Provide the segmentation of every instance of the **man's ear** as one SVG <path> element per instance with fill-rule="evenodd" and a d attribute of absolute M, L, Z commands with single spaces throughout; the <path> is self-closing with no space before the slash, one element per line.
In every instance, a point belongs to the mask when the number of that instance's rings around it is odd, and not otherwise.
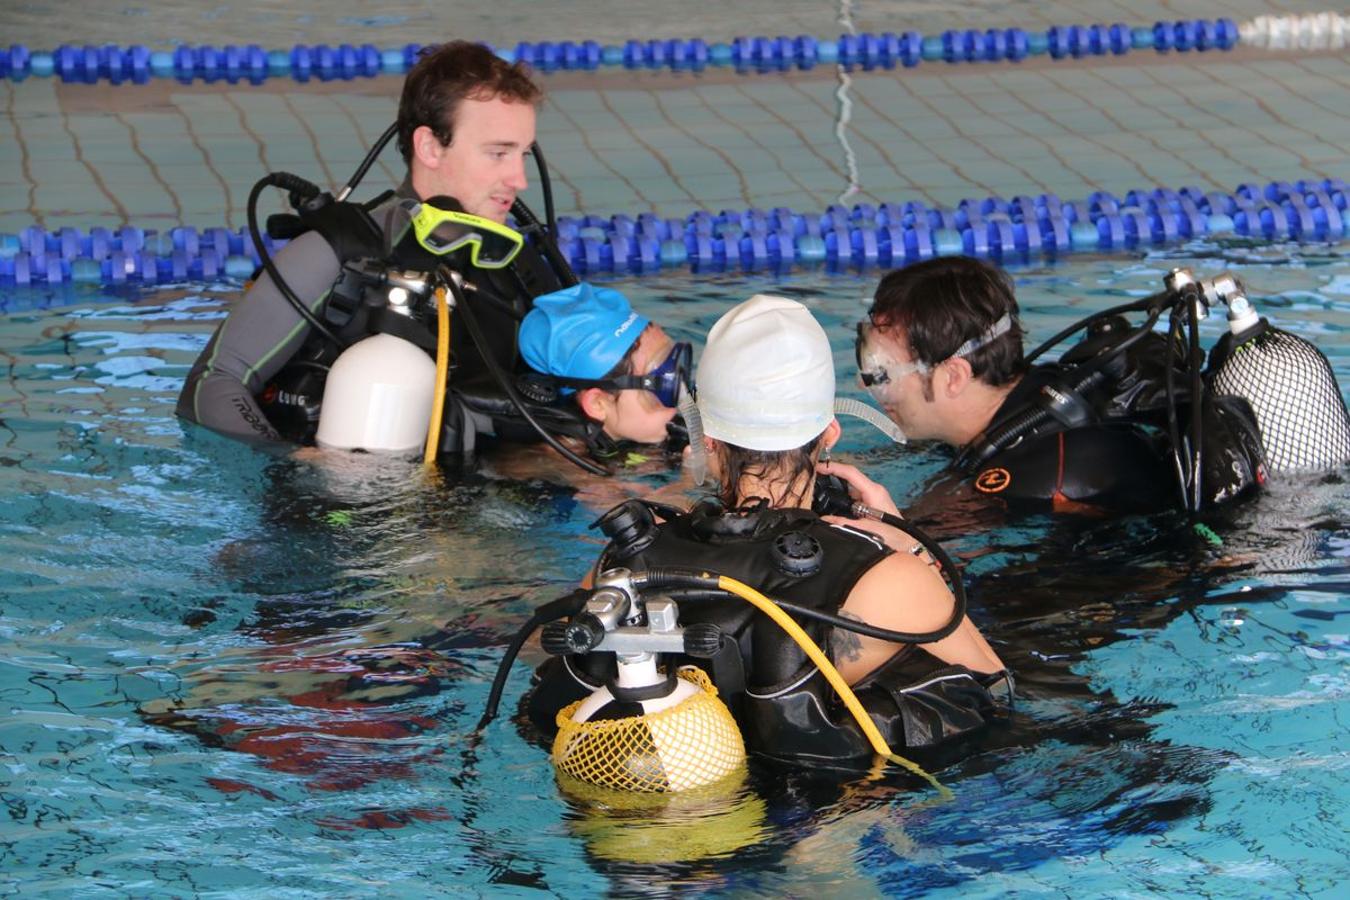
<path fill-rule="evenodd" d="M 973 370 L 968 360 L 963 357 L 952 357 L 945 361 L 937 374 L 937 381 L 940 390 L 950 399 L 960 396 L 974 379 Z"/>
<path fill-rule="evenodd" d="M 604 422 L 615 399 L 610 394 L 599 388 L 591 387 L 578 390 L 577 401 L 580 408 L 587 417 L 598 422 Z"/>
<path fill-rule="evenodd" d="M 424 125 L 416 128 L 412 135 L 412 145 L 414 157 L 424 166 L 434 169 L 439 167 L 443 155 L 446 149 L 434 132 L 430 127 Z"/>

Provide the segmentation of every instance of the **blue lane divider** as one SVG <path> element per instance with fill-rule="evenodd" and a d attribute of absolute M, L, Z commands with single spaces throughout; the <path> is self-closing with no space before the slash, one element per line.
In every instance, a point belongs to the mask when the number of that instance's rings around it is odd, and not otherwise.
<path fill-rule="evenodd" d="M 1152 26 L 1131 27 L 1125 24 L 1054 26 L 1042 33 L 1018 28 L 951 30 L 928 36 L 915 32 L 842 35 L 836 40 L 819 40 L 811 36 L 737 37 L 728 42 L 710 43 L 702 39 L 629 40 L 619 45 L 601 45 L 594 40 L 523 42 L 494 51 L 508 61 L 522 61 L 542 72 L 586 70 L 609 67 L 698 71 L 710 66 L 734 68 L 743 72 L 774 72 L 836 64 L 869 71 L 878 68 L 913 67 L 924 61 L 955 63 L 1014 61 L 1045 54 L 1054 59 L 1123 54 L 1140 49 L 1160 53 L 1233 49 L 1240 42 L 1240 27 L 1230 19 L 1159 21 Z M 59 78 L 70 83 L 147 83 L 151 78 L 259 83 L 269 78 L 347 80 L 405 73 L 425 47 L 417 44 L 382 50 L 370 44 L 298 45 L 289 50 L 265 50 L 255 43 L 244 46 L 182 45 L 171 51 L 153 51 L 144 46 L 62 45 L 51 51 L 34 51 L 19 43 L 0 49 L 0 76 L 19 81 L 30 76 Z"/>
<path fill-rule="evenodd" d="M 642 274 L 685 265 L 696 271 L 776 269 L 820 262 L 832 267 L 895 267 L 941 255 L 964 253 L 1010 263 L 1077 252 L 1135 251 L 1204 236 L 1235 235 L 1273 241 L 1338 241 L 1350 234 L 1349 191 L 1341 179 L 1240 185 L 1231 195 L 1196 188 L 1132 190 L 1119 197 L 1101 190 L 1080 201 L 1065 201 L 1052 194 L 962 200 L 955 209 L 931 208 L 919 201 L 830 207 L 822 213 L 799 213 L 787 208 L 709 211 L 697 210 L 682 218 L 663 218 L 653 214 L 564 217 L 558 219 L 558 243 L 578 274 Z M 23 285 L 161 283 L 190 280 L 247 279 L 259 263 L 244 229 L 178 227 L 163 232 L 132 227 L 46 230 L 34 225 L 17 234 L 0 234 L 0 283 Z M 266 239 L 271 252 L 285 244 Z"/>

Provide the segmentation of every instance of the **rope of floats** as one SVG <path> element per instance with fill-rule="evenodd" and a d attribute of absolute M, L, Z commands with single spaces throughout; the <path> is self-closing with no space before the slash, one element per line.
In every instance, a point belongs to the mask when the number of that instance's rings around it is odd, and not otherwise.
<path fill-rule="evenodd" d="M 1057 60 L 1152 50 L 1159 53 L 1234 49 L 1239 46 L 1284 50 L 1343 49 L 1350 40 L 1350 17 L 1334 12 L 1301 15 L 1261 16 L 1240 25 L 1227 18 L 1159 21 L 1148 27 L 1122 24 L 1053 26 L 1044 31 L 1009 28 L 949 30 L 927 36 L 916 31 L 844 34 L 833 40 L 809 36 L 737 37 L 726 43 L 700 39 L 636 40 L 603 45 L 594 40 L 522 42 L 494 51 L 508 61 L 522 61 L 542 72 L 614 68 L 700 71 L 709 67 L 730 67 L 742 72 L 806 70 L 822 64 L 867 70 L 917 66 L 922 62 L 962 63 L 1012 61 L 1045 55 Z M 19 81 L 29 77 L 56 77 L 67 83 L 145 83 L 154 78 L 172 78 L 187 84 L 194 81 L 260 84 L 270 78 L 292 78 L 297 82 L 347 80 L 405 73 L 427 45 L 412 44 L 390 49 L 344 43 L 338 46 L 298 44 L 289 50 L 266 50 L 258 45 L 181 45 L 172 51 L 151 49 L 143 45 L 62 45 L 51 51 L 35 51 L 19 43 L 0 49 L 0 76 Z"/>
<path fill-rule="evenodd" d="M 1350 190 L 1340 178 L 1240 185 L 1233 193 L 1205 192 L 1193 187 L 1132 190 L 1121 196 L 1099 190 L 1080 201 L 1064 201 L 1053 194 L 962 200 L 954 209 L 910 202 L 828 207 L 823 213 L 804 214 L 785 208 L 693 212 L 682 218 L 663 218 L 653 213 L 558 218 L 558 243 L 579 275 L 642 274 L 684 267 L 700 272 L 769 269 L 821 264 L 830 267 L 895 267 L 940 255 L 965 254 L 1011 263 L 1078 252 L 1120 253 L 1212 236 L 1233 235 L 1263 240 L 1337 242 L 1348 235 Z M 161 231 L 134 227 L 47 230 L 35 225 L 17 234 L 0 234 L 0 283 L 33 286 L 73 283 L 152 284 L 250 278 L 259 261 L 245 229 L 178 227 Z M 273 253 L 286 243 L 264 238 Z"/>

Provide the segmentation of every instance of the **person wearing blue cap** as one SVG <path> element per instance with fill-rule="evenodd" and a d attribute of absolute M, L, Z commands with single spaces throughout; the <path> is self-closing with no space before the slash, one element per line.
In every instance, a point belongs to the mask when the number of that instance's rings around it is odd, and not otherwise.
<path fill-rule="evenodd" d="M 538 297 L 520 325 L 518 343 L 522 359 L 539 375 L 534 384 L 556 390 L 560 398 L 570 396 L 581 414 L 594 425 L 590 431 L 604 444 L 621 441 L 655 444 L 665 440 L 683 391 L 687 391 L 692 350 L 687 342 L 674 342 L 662 328 L 635 311 L 619 291 L 583 283 Z M 596 441 L 586 441 L 594 453 Z"/>

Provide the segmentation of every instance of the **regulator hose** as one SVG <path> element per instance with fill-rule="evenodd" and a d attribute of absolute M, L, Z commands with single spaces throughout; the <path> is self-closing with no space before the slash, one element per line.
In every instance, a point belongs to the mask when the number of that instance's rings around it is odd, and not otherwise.
<path fill-rule="evenodd" d="M 1102 377 L 1102 372 L 1108 363 L 1150 334 L 1164 307 L 1157 303 L 1159 297 L 1173 296 L 1169 293 L 1155 295 L 1144 300 L 1091 316 L 1061 333 L 1037 349 L 1036 355 L 1079 328 L 1107 315 L 1147 308 L 1150 314 L 1142 325 L 1129 332 L 1116 344 L 1103 350 L 1096 356 L 1068 370 L 1058 385 L 1076 393 L 1090 386 Z M 1049 409 L 1034 405 L 1017 413 L 985 434 L 976 437 L 956 458 L 953 465 L 960 471 L 971 473 L 983 463 L 1028 433 L 1049 421 L 1053 416 Z"/>
<path fill-rule="evenodd" d="M 586 471 L 597 475 L 606 476 L 610 473 L 597 463 L 583 458 L 564 445 L 541 424 L 530 411 L 526 403 L 492 354 L 471 305 L 466 302 L 462 289 L 456 280 L 453 272 L 442 266 L 438 272 L 455 298 L 456 306 L 463 318 L 472 340 L 477 347 L 493 379 L 520 413 L 547 444 L 571 462 Z"/>
<path fill-rule="evenodd" d="M 579 588 L 538 608 L 517 632 L 508 645 L 493 681 L 483 715 L 475 727 L 475 732 L 481 732 L 496 716 L 510 670 L 521 649 L 532 633 L 543 624 L 565 617 L 576 615 L 583 607 L 592 591 Z"/>
<path fill-rule="evenodd" d="M 1156 309 L 1160 313 L 1161 309 L 1172 295 L 1170 291 L 1163 291 L 1136 301 L 1110 308 L 1090 315 L 1067 327 L 1039 345 L 1024 358 L 1024 362 L 1029 365 L 1046 352 L 1068 337 L 1102 319 L 1115 315 L 1146 310 L 1152 312 Z"/>
<path fill-rule="evenodd" d="M 925 780 L 947 799 L 954 795 L 933 776 L 917 764 L 893 752 L 850 687 L 824 653 L 803 629 L 772 600 L 753 588 L 731 577 L 708 572 L 658 568 L 645 573 L 633 573 L 634 584 L 644 583 L 654 586 L 673 586 L 683 583 L 703 587 L 715 587 L 741 598 L 761 611 L 793 639 L 836 691 L 876 754 Z"/>

